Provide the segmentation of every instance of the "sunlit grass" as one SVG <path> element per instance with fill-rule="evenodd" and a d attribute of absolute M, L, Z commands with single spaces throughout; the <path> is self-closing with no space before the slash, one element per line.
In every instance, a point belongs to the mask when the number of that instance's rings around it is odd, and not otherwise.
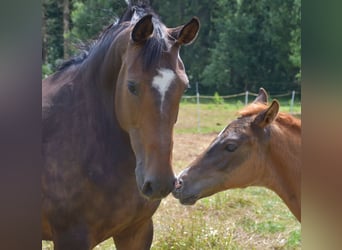
<path fill-rule="evenodd" d="M 237 101 L 238 102 L 230 103 L 217 104 L 211 103 L 202 103 L 198 105 L 194 103 L 182 102 L 180 106 L 180 110 L 178 120 L 175 127 L 175 132 L 183 134 L 186 133 L 203 133 L 201 134 L 217 132 L 221 131 L 226 125 L 237 117 L 237 111 L 244 107 L 244 103 Z M 280 111 L 285 112 L 290 112 L 290 105 L 288 101 L 283 101 L 285 102 L 280 102 Z M 301 113 L 301 106 L 299 102 L 295 102 L 291 112 L 297 115 Z"/>
<path fill-rule="evenodd" d="M 300 237 L 301 233 L 300 229 L 300 225 L 281 200 L 273 192 L 264 188 L 254 187 L 249 188 L 232 190 L 219 193 L 210 197 L 205 198 L 199 201 L 193 206 L 182 206 L 171 196 L 164 200 L 154 217 L 156 231 L 152 249 L 267 249 L 300 249 L 301 245 Z"/>

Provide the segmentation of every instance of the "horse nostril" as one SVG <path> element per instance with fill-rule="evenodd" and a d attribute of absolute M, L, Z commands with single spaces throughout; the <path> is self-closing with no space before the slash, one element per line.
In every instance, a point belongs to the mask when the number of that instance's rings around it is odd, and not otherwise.
<path fill-rule="evenodd" d="M 150 181 L 146 181 L 148 182 L 145 182 L 142 189 L 142 193 L 147 196 L 149 197 L 152 196 L 153 192 L 153 190 L 152 185 Z"/>
<path fill-rule="evenodd" d="M 181 179 L 177 179 L 175 183 L 175 189 L 178 190 L 182 188 L 183 184 L 183 180 L 180 178 Z"/>
<path fill-rule="evenodd" d="M 166 197 L 174 188 L 174 177 L 173 179 L 166 181 L 168 180 L 158 180 L 150 179 L 145 181 L 141 188 L 141 193 L 145 196 L 151 199 L 160 199 Z"/>

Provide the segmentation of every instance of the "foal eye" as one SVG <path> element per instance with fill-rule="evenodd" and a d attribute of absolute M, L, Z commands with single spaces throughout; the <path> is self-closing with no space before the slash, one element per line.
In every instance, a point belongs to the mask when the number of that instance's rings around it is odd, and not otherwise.
<path fill-rule="evenodd" d="M 128 90 L 134 95 L 138 95 L 137 86 L 138 85 L 134 82 L 130 81 L 128 81 Z"/>
<path fill-rule="evenodd" d="M 229 143 L 231 144 L 227 144 L 227 147 L 226 145 L 225 150 L 227 150 L 229 152 L 234 152 L 237 148 L 238 147 L 237 144 Z"/>

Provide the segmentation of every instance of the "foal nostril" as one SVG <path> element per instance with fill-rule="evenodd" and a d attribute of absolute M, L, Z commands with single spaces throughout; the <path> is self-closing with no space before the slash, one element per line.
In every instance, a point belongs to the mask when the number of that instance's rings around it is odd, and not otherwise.
<path fill-rule="evenodd" d="M 152 183 L 150 181 L 146 181 L 148 182 L 145 182 L 142 189 L 142 193 L 145 195 L 149 197 L 152 196 L 153 192 Z"/>

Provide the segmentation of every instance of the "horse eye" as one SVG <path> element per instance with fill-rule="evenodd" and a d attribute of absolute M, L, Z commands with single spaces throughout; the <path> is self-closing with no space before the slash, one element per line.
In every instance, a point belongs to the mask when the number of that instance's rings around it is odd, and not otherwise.
<path fill-rule="evenodd" d="M 128 81 L 128 90 L 134 95 L 138 95 L 137 86 L 138 85 L 134 82 L 130 81 Z"/>
<path fill-rule="evenodd" d="M 228 144 L 225 148 L 225 150 L 227 150 L 229 152 L 234 152 L 237 148 L 238 147 L 237 144 L 233 144 L 232 143 Z"/>

